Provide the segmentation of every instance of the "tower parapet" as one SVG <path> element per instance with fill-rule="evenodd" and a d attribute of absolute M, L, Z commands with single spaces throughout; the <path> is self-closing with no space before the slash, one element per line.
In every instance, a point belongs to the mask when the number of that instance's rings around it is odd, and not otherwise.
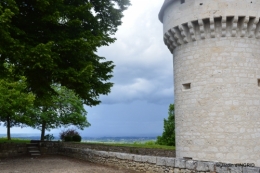
<path fill-rule="evenodd" d="M 165 43 L 173 55 L 174 67 L 174 72 L 176 128 L 176 151 L 177 157 L 192 157 L 193 159 L 215 161 L 234 163 L 253 163 L 260 167 L 260 72 L 260 2 L 257 0 L 165 0 L 164 4 L 159 14 L 159 19 L 163 22 L 164 40 Z"/>

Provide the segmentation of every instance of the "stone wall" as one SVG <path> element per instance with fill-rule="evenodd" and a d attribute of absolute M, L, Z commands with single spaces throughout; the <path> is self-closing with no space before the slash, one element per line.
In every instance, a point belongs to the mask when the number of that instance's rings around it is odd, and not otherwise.
<path fill-rule="evenodd" d="M 0 143 L 0 158 L 14 157 L 17 156 L 27 155 L 28 153 L 27 147 L 26 143 Z M 45 141 L 43 142 L 39 142 L 39 148 L 41 152 L 42 155 L 48 154 L 58 154 L 59 149 L 62 147 L 62 143 L 61 142 Z"/>
<path fill-rule="evenodd" d="M 80 143 L 74 143 L 67 142 L 63 143 L 64 148 L 65 147 L 72 148 L 87 149 L 85 148 L 102 151 L 116 152 L 133 154 L 142 155 L 158 156 L 169 157 L 175 157 L 175 150 L 156 149 L 143 148 L 131 147 L 118 146 L 114 146 L 103 144 L 98 144 Z"/>
<path fill-rule="evenodd" d="M 0 158 L 4 158 L 8 157 L 17 156 L 25 155 L 27 152 L 26 144 L 22 144 L 10 143 L 0 143 Z"/>
<path fill-rule="evenodd" d="M 40 142 L 39 145 L 40 150 L 42 155 L 49 154 L 47 155 L 54 154 L 58 154 L 58 153 L 60 149 L 63 145 L 63 143 L 61 142 L 47 141 L 43 141 L 45 142 Z"/>
<path fill-rule="evenodd" d="M 60 150 L 59 154 L 84 160 L 96 163 L 103 164 L 111 166 L 133 170 L 140 172 L 155 173 L 190 173 L 194 172 L 201 173 L 260 173 L 260 167 L 252 167 L 255 165 L 247 165 L 247 167 L 242 167 L 239 165 L 235 165 L 213 162 L 200 161 L 174 158 L 165 157 L 147 156 L 131 154 L 121 153 L 115 152 L 99 151 L 90 149 L 68 148 L 63 147 Z"/>

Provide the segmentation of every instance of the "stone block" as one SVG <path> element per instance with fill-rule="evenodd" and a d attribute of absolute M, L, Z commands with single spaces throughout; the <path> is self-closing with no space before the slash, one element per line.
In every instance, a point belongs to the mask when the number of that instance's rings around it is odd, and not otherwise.
<path fill-rule="evenodd" d="M 175 158 L 165 158 L 166 160 L 166 166 L 175 167 Z"/>
<path fill-rule="evenodd" d="M 196 170 L 195 169 L 197 165 L 197 161 L 191 160 L 187 160 L 186 163 L 186 169 L 192 170 Z"/>
<path fill-rule="evenodd" d="M 216 167 L 216 172 L 219 173 L 230 173 L 230 172 L 227 167 Z"/>
<path fill-rule="evenodd" d="M 175 161 L 175 167 L 178 168 L 182 168 L 182 169 L 186 168 L 186 160 L 178 158 L 176 158 Z"/>
<path fill-rule="evenodd" d="M 241 167 L 230 167 L 230 173 L 243 173 L 243 168 Z"/>
<path fill-rule="evenodd" d="M 131 155 L 124 153 L 119 153 L 115 156 L 118 158 L 124 160 L 133 160 L 133 155 Z"/>
<path fill-rule="evenodd" d="M 142 156 L 142 162 L 152 163 L 155 164 L 156 162 L 156 157 L 152 156 Z"/>
<path fill-rule="evenodd" d="M 98 156 L 106 158 L 110 156 L 109 155 L 108 152 L 104 151 L 97 151 L 97 154 Z"/>
<path fill-rule="evenodd" d="M 166 158 L 164 157 L 157 157 L 156 165 L 161 166 L 165 166 L 166 164 Z"/>
<path fill-rule="evenodd" d="M 133 155 L 134 157 L 134 161 L 138 162 L 142 162 L 142 156 L 140 155 Z"/>
<path fill-rule="evenodd" d="M 116 157 L 116 153 L 114 152 L 108 152 L 109 157 Z"/>
<path fill-rule="evenodd" d="M 197 164 L 196 170 L 199 171 L 214 171 L 214 167 L 216 167 L 213 165 L 216 165 L 212 162 L 208 162 L 198 161 Z"/>
<path fill-rule="evenodd" d="M 243 167 L 243 173 L 260 173 L 260 168 L 258 167 Z"/>

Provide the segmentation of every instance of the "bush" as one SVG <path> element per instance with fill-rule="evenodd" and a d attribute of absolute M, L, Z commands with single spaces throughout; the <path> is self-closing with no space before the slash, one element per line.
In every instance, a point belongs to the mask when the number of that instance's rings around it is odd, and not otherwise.
<path fill-rule="evenodd" d="M 72 137 L 70 136 L 65 136 L 64 139 L 65 143 L 66 142 L 72 141 Z"/>
<path fill-rule="evenodd" d="M 44 136 L 44 138 L 46 141 L 50 141 L 54 140 L 55 136 L 54 138 L 53 134 L 48 134 Z"/>
<path fill-rule="evenodd" d="M 164 130 L 162 136 L 158 136 L 157 139 L 156 144 L 163 145 L 171 146 L 175 146 L 175 122 L 174 105 L 172 104 L 170 104 L 168 114 L 169 114 L 168 119 L 164 119 Z"/>
<path fill-rule="evenodd" d="M 81 138 L 82 139 L 80 135 L 74 135 L 72 138 L 73 141 L 77 142 L 81 142 Z"/>
<path fill-rule="evenodd" d="M 66 141 L 65 138 L 66 137 L 70 136 L 68 137 L 72 138 L 74 136 L 80 136 L 78 132 L 74 129 L 68 129 L 66 130 L 61 132 L 60 134 L 60 138 L 62 141 Z M 72 140 L 73 139 L 69 140 L 72 141 Z"/>

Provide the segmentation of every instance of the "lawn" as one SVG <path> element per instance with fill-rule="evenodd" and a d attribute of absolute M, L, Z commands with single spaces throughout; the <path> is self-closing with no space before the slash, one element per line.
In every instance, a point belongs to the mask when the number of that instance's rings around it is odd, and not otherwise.
<path fill-rule="evenodd" d="M 155 144 L 155 142 L 153 141 L 146 141 L 148 142 L 143 142 L 125 143 L 111 143 L 105 142 L 101 143 L 97 142 L 98 143 L 90 142 L 81 142 L 78 144 L 83 144 L 84 146 L 84 143 L 89 144 L 96 144 L 100 145 L 117 146 L 130 147 L 143 148 L 160 149 L 171 150 L 175 150 L 175 147 L 173 146 L 168 146 Z M 30 143 L 30 141 L 29 139 L 25 139 L 13 138 L 11 140 L 7 140 L 7 138 L 0 138 L 0 143 Z M 77 143 L 79 142 L 74 142 Z"/>
<path fill-rule="evenodd" d="M 148 142 L 140 143 L 142 142 L 126 143 L 97 143 L 87 142 L 85 143 L 92 144 L 106 145 L 117 146 L 130 147 L 143 148 L 160 149 L 171 150 L 175 150 L 175 146 L 168 146 L 155 144 L 155 142 L 153 141 L 146 141 Z M 82 142 L 80 143 L 84 144 L 84 142 Z"/>
<path fill-rule="evenodd" d="M 0 143 L 30 143 L 30 140 L 26 139 L 12 138 L 11 140 L 7 140 L 7 138 L 0 138 Z"/>

